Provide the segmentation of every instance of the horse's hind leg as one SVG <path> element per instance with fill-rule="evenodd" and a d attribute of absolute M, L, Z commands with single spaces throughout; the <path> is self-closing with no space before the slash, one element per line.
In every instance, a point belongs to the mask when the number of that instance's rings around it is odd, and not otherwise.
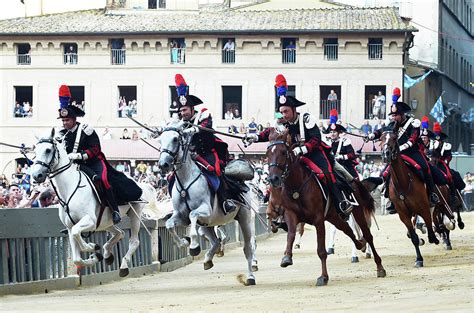
<path fill-rule="evenodd" d="M 288 228 L 287 235 L 287 243 L 283 258 L 282 259 L 280 266 L 285 268 L 286 267 L 290 265 L 293 265 L 292 256 L 293 244 L 295 239 L 297 227 L 298 224 L 297 217 L 292 211 L 288 210 L 286 210 L 284 214 L 284 219 L 286 223 Z"/>
<path fill-rule="evenodd" d="M 214 266 L 213 261 L 212 263 L 213 258 L 220 246 L 220 240 L 219 240 L 213 227 L 202 227 L 201 225 L 200 229 L 205 237 L 208 239 L 211 245 L 207 252 L 206 253 L 204 259 L 204 270 L 208 270 Z"/>
<path fill-rule="evenodd" d="M 247 261 L 248 269 L 247 280 L 246 285 L 255 285 L 256 283 L 255 277 L 253 271 L 253 265 L 252 263 L 255 258 L 255 250 L 256 246 L 254 240 L 255 242 L 255 234 L 254 223 L 252 223 L 251 214 L 250 210 L 246 208 L 241 207 L 236 217 L 237 220 L 241 229 L 244 241 L 244 245 L 243 250 Z"/>
<path fill-rule="evenodd" d="M 366 244 L 366 240 L 363 238 L 360 240 L 357 239 L 353 231 L 347 222 L 343 221 L 337 214 L 335 210 L 329 210 L 326 217 L 327 221 L 328 221 L 334 225 L 338 229 L 344 232 L 353 242 L 358 250 L 360 250 L 364 248 Z"/>
<path fill-rule="evenodd" d="M 119 272 L 119 277 L 126 277 L 129 273 L 129 268 L 132 255 L 134 254 L 140 243 L 138 234 L 140 229 L 140 220 L 141 212 L 143 207 L 141 205 L 137 207 L 135 206 L 129 210 L 127 214 L 130 219 L 130 227 L 131 233 L 129 241 L 129 246 L 128 250 L 126 254 L 122 259 Z"/>
<path fill-rule="evenodd" d="M 418 236 L 414 228 L 411 220 L 410 217 L 405 214 L 404 215 L 405 210 L 397 210 L 399 213 L 399 217 L 402 222 L 406 227 L 408 231 L 409 236 L 415 248 L 416 254 L 416 258 L 415 267 L 423 267 L 423 258 L 420 251 L 419 244 L 420 246 L 420 241 Z M 430 225 L 431 223 L 431 217 L 430 219 Z"/>
<path fill-rule="evenodd" d="M 89 231 L 94 231 L 96 227 L 96 222 L 89 216 L 85 216 L 77 222 L 71 229 L 69 233 L 74 239 L 78 246 L 81 252 L 93 252 L 89 259 L 85 260 L 83 266 L 90 266 L 98 262 L 102 261 L 103 257 L 101 253 L 99 252 L 100 248 L 97 244 L 91 242 L 89 243 L 85 242 L 81 236 L 81 233 Z"/>
<path fill-rule="evenodd" d="M 216 253 L 217 256 L 219 257 L 223 257 L 224 255 L 225 245 L 228 241 L 229 239 L 224 226 L 223 227 L 222 225 L 217 227 L 217 231 L 218 237 L 220 240 L 220 241 L 219 247 Z"/>
<path fill-rule="evenodd" d="M 304 233 L 304 223 L 299 223 L 297 226 L 297 232 L 296 236 L 297 236 L 296 240 L 295 249 L 299 249 L 301 248 L 301 244 L 302 236 Z"/>
<path fill-rule="evenodd" d="M 322 220 L 313 224 L 316 226 L 317 240 L 317 253 L 321 261 L 322 272 L 320 278 L 319 276 L 316 282 L 316 286 L 322 286 L 327 285 L 329 279 L 326 262 L 327 258 L 327 252 L 325 246 L 325 231 L 324 218 Z"/>
<path fill-rule="evenodd" d="M 422 217 L 425 222 L 428 234 L 428 239 L 430 243 L 435 243 L 436 245 L 439 244 L 439 241 L 436 236 L 433 229 L 433 221 L 432 216 L 430 212 L 430 209 L 426 209 L 428 210 L 423 210 L 419 215 Z"/>
<path fill-rule="evenodd" d="M 124 237 L 124 232 L 119 228 L 115 225 L 111 226 L 107 230 L 112 236 L 104 245 L 103 247 L 105 263 L 109 265 L 113 264 L 114 260 L 114 255 L 112 254 L 112 250 L 115 245 Z"/>

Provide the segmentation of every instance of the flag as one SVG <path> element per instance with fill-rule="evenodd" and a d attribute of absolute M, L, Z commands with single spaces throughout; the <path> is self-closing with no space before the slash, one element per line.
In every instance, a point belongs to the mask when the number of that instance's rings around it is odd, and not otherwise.
<path fill-rule="evenodd" d="M 440 95 L 440 96 L 434 105 L 431 111 L 430 110 L 430 114 L 438 123 L 442 124 L 446 117 L 443 106 L 442 101 L 442 95 Z"/>
<path fill-rule="evenodd" d="M 404 76 L 404 88 L 407 89 L 408 89 L 412 87 L 422 81 L 430 74 L 434 71 L 431 70 L 428 72 L 416 79 L 411 78 L 411 77 L 406 74 Z"/>
<path fill-rule="evenodd" d="M 462 114 L 461 119 L 463 122 L 470 123 L 474 122 L 474 108 L 472 108 L 466 112 Z"/>

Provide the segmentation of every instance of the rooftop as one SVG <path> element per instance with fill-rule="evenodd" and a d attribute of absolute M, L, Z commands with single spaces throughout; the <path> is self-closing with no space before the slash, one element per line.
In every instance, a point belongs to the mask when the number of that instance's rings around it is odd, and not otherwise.
<path fill-rule="evenodd" d="M 394 32 L 417 31 L 401 18 L 396 8 L 389 7 L 379 8 L 355 8 L 343 7 L 341 8 L 276 10 L 223 10 L 175 11 L 166 10 L 160 11 L 123 11 L 99 9 L 4 20 L 0 20 L 0 36 L 70 35 L 127 34 L 144 34 L 235 33 L 300 33 L 345 31 L 350 32 L 362 32 L 379 31 Z"/>

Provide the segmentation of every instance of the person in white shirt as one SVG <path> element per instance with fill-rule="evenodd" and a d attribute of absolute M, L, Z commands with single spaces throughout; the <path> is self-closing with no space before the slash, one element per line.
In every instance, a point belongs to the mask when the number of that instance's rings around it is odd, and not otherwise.
<path fill-rule="evenodd" d="M 234 41 L 233 41 L 230 39 L 228 39 L 227 43 L 224 45 L 223 50 L 226 51 L 231 51 L 235 50 L 235 45 Z"/>

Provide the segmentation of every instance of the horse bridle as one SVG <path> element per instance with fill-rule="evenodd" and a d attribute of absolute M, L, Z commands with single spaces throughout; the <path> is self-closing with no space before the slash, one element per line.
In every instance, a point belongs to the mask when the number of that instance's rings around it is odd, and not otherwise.
<path fill-rule="evenodd" d="M 45 167 L 47 171 L 47 175 L 49 178 L 53 178 L 67 169 L 72 165 L 71 161 L 67 164 L 54 171 L 51 171 L 51 167 L 53 162 L 57 159 L 59 161 L 60 157 L 57 153 L 58 150 L 56 144 L 55 140 L 53 138 L 49 138 L 45 139 L 43 137 L 37 144 L 47 143 L 52 145 L 53 148 L 51 160 L 47 163 L 40 160 L 37 160 L 33 163 Z"/>
<path fill-rule="evenodd" d="M 399 151 L 388 147 L 388 140 L 386 140 L 383 145 L 382 152 L 383 150 L 382 157 L 382 158 L 384 162 L 387 161 L 383 159 L 385 159 L 385 151 L 388 150 L 386 151 L 390 152 L 390 160 L 388 160 L 388 164 L 389 163 L 395 159 L 397 158 L 398 154 Z M 386 136 L 390 134 L 393 134 L 393 131 L 386 131 L 382 133 L 381 137 Z"/>
<path fill-rule="evenodd" d="M 269 169 L 272 167 L 276 167 L 282 171 L 282 176 L 280 177 L 284 180 L 289 174 L 289 164 L 288 160 L 290 159 L 290 148 L 287 142 L 283 140 L 278 140 L 271 142 L 267 148 L 267 151 L 273 147 L 277 145 L 284 145 L 286 150 L 286 155 L 285 162 L 283 165 L 276 163 L 270 163 L 269 165 Z"/>
<path fill-rule="evenodd" d="M 161 153 L 166 153 L 172 157 L 173 161 L 173 166 L 175 167 L 175 171 L 177 170 L 176 166 L 178 165 L 180 166 L 185 158 L 188 150 L 188 145 L 186 146 L 184 145 L 183 138 L 182 140 L 183 134 L 182 129 L 175 127 L 167 127 L 162 130 L 162 133 L 169 131 L 173 131 L 177 133 L 178 133 L 178 144 L 176 150 L 174 151 L 165 148 L 161 148 Z M 179 150 L 180 146 L 185 146 L 184 150 L 182 160 L 178 163 L 177 157 Z"/>

